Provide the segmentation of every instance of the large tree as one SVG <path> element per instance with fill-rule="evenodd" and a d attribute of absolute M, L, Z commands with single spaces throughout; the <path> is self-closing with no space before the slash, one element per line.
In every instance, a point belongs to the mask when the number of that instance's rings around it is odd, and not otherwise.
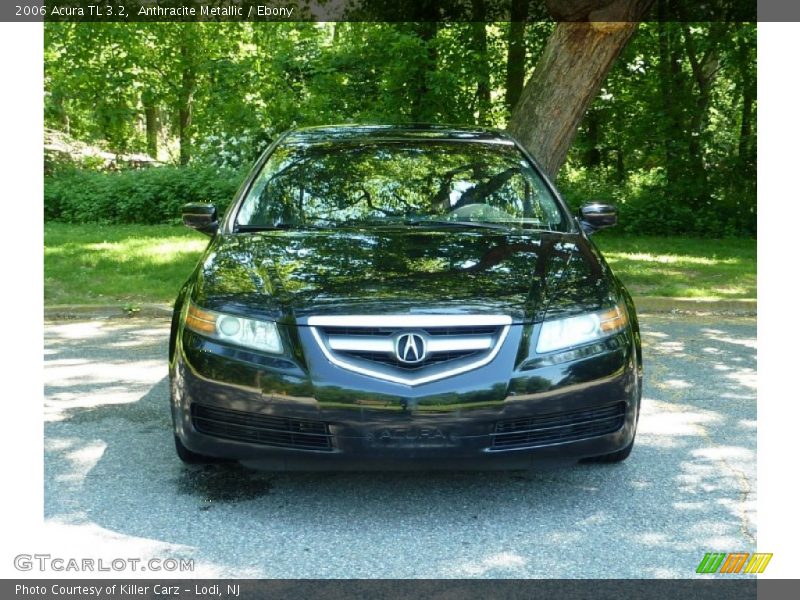
<path fill-rule="evenodd" d="M 618 56 L 638 26 L 638 22 L 651 5 L 654 0 L 545 0 L 551 15 L 559 21 L 550 37 L 530 79 L 525 86 L 512 114 L 508 128 L 535 157 L 549 176 L 554 177 L 564 162 L 582 119 Z"/>

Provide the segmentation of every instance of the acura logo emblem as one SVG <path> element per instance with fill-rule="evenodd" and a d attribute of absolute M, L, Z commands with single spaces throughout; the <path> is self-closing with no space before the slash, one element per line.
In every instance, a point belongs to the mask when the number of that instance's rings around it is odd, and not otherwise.
<path fill-rule="evenodd" d="M 410 364 L 422 362 L 426 356 L 426 344 L 425 337 L 418 333 L 405 333 L 398 336 L 395 341 L 395 354 L 399 361 Z"/>

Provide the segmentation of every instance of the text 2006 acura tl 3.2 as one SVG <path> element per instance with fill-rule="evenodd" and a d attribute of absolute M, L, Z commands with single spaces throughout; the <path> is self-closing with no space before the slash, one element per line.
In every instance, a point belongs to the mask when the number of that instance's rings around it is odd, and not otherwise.
<path fill-rule="evenodd" d="M 612 462 L 627 459 L 633 445 L 640 405 L 642 373 L 639 330 L 632 300 L 587 234 L 617 221 L 613 206 L 587 203 L 575 219 L 531 158 L 511 136 L 492 130 L 430 126 L 340 126 L 295 130 L 280 137 L 258 161 L 225 215 L 219 219 L 211 204 L 184 206 L 184 223 L 213 237 L 176 301 L 170 341 L 171 405 L 177 454 L 188 463 L 223 457 L 267 469 L 527 468 L 541 461 L 588 459 Z"/>

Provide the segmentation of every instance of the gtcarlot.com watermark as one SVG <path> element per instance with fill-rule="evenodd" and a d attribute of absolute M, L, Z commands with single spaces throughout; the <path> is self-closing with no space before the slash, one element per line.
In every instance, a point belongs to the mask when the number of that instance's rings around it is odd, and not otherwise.
<path fill-rule="evenodd" d="M 47 554 L 20 554 L 14 557 L 14 567 L 19 571 L 62 572 L 140 572 L 144 571 L 157 572 L 194 572 L 194 559 L 154 558 L 146 559 L 127 557 L 129 558 L 69 558 L 54 556 Z"/>

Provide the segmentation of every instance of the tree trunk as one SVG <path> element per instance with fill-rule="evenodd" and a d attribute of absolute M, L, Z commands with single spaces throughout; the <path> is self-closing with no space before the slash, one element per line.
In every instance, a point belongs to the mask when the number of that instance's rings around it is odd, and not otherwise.
<path fill-rule="evenodd" d="M 145 118 L 146 140 L 147 151 L 148 155 L 157 160 L 158 158 L 158 140 L 159 128 L 157 107 L 152 103 L 147 103 L 144 108 Z"/>
<path fill-rule="evenodd" d="M 679 85 L 680 65 L 674 60 L 673 55 L 670 24 L 664 21 L 667 11 L 666 0 L 659 0 L 658 44 L 659 48 L 659 88 L 661 100 L 661 119 L 662 129 L 659 136 L 663 141 L 665 171 L 668 187 L 679 180 L 679 169 L 681 161 L 681 155 L 679 148 L 683 135 L 679 117 L 680 108 L 676 101 L 677 93 L 675 88 Z"/>
<path fill-rule="evenodd" d="M 180 159 L 180 165 L 187 165 L 192 155 L 191 145 L 192 141 L 192 106 L 196 83 L 196 75 L 193 68 L 191 49 L 185 39 L 180 48 L 183 69 L 181 77 L 181 84 L 179 94 L 178 127 L 179 131 Z"/>
<path fill-rule="evenodd" d="M 727 31 L 727 23 L 710 23 L 706 52 L 701 56 L 697 50 L 691 30 L 686 23 L 681 24 L 686 53 L 688 57 L 697 91 L 695 103 L 691 113 L 689 128 L 689 141 L 688 146 L 689 170 L 694 189 L 698 190 L 697 197 L 698 205 L 710 200 L 707 172 L 704 155 L 705 136 L 708 125 L 712 86 L 720 69 L 719 41 Z"/>
<path fill-rule="evenodd" d="M 70 132 L 70 121 L 64 105 L 64 95 L 59 88 L 55 88 L 51 94 L 52 103 L 54 107 L 54 111 L 56 115 L 56 121 L 59 129 L 69 134 Z"/>
<path fill-rule="evenodd" d="M 486 15 L 486 9 L 484 0 L 473 0 L 473 18 L 476 20 L 472 23 L 473 51 L 475 55 L 477 81 L 475 115 L 477 123 L 484 124 L 489 123 L 489 115 L 491 108 L 490 81 L 490 70 L 487 52 Z"/>
<path fill-rule="evenodd" d="M 625 182 L 627 176 L 624 159 L 624 153 L 622 144 L 618 140 L 618 144 L 615 149 L 616 154 L 615 159 L 616 175 L 617 183 L 621 185 Z"/>
<path fill-rule="evenodd" d="M 508 37 L 508 48 L 506 68 L 506 94 L 505 103 L 510 114 L 516 105 L 521 95 L 524 84 L 526 53 L 525 40 L 524 36 L 528 11 L 528 0 L 512 0 Z"/>
<path fill-rule="evenodd" d="M 439 25 L 437 21 L 440 15 L 437 6 L 438 0 L 418 0 L 407 7 L 407 20 L 412 22 L 410 27 L 425 45 L 425 57 L 416 64 L 409 81 L 409 87 L 413 90 L 410 103 L 410 117 L 412 121 L 421 122 L 432 121 L 436 119 L 436 111 L 429 99 L 430 92 L 428 74 L 436 70 L 438 59 L 438 53 L 434 42 L 438 32 Z"/>
<path fill-rule="evenodd" d="M 638 22 L 654 0 L 578 0 L 545 0 L 552 17 L 560 20 L 553 31 L 512 115 L 508 128 L 537 160 L 547 175 L 554 178 L 566 158 L 567 153 L 589 104 L 594 99 L 614 62 L 638 26 Z"/>
<path fill-rule="evenodd" d="M 179 111 L 179 142 L 180 150 L 179 157 L 180 165 L 186 165 L 190 161 L 192 152 L 191 147 L 191 115 L 192 109 L 191 102 L 182 102 Z"/>
<path fill-rule="evenodd" d="M 739 133 L 738 150 L 737 156 L 741 172 L 747 177 L 751 177 L 755 174 L 756 166 L 756 146 L 754 136 L 754 123 L 755 119 L 754 108 L 756 100 L 756 91 L 755 78 L 751 71 L 755 63 L 754 56 L 751 56 L 749 46 L 740 38 L 738 54 L 738 65 L 742 98 L 741 124 Z M 742 25 L 737 23 L 737 28 L 741 33 Z"/>
<path fill-rule="evenodd" d="M 421 122 L 432 120 L 433 116 L 428 100 L 429 91 L 428 80 L 428 73 L 435 70 L 438 58 L 438 54 L 433 41 L 438 33 L 438 23 L 434 21 L 429 21 L 414 24 L 413 29 L 426 46 L 426 61 L 417 66 L 415 77 L 415 92 L 411 100 L 411 117 L 413 121 Z"/>
<path fill-rule="evenodd" d="M 745 173 L 749 173 L 755 170 L 756 157 L 753 151 L 755 145 L 753 142 L 753 107 L 755 100 L 755 90 L 753 86 L 745 84 L 743 94 L 743 99 L 741 125 L 738 148 L 738 157 L 741 167 Z"/>
<path fill-rule="evenodd" d="M 584 158 L 584 163 L 587 168 L 595 168 L 601 166 L 603 159 L 600 149 L 600 132 L 599 117 L 596 110 L 589 109 L 586 113 L 585 117 L 586 129 L 586 138 L 589 145 Z"/>

